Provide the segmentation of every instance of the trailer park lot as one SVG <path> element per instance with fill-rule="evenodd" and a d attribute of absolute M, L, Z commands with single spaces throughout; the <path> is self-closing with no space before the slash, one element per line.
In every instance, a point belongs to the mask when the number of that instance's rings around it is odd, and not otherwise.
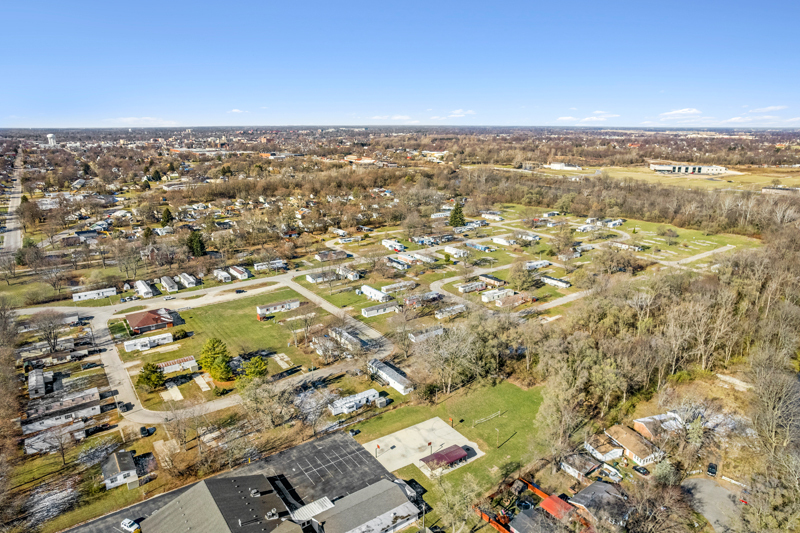
<path fill-rule="evenodd" d="M 757 240 L 728 235 L 709 235 L 699 231 L 629 220 L 616 227 L 572 235 L 579 245 L 591 245 L 577 257 L 563 261 L 553 255 L 551 243 L 563 226 L 575 229 L 587 221 L 573 217 L 553 217 L 564 225 L 553 227 L 522 220 L 521 206 L 505 205 L 500 210 L 504 219 L 455 237 L 453 241 L 424 246 L 407 241 L 401 231 L 378 232 L 364 241 L 340 246 L 326 236 L 327 248 L 347 250 L 349 257 L 332 263 L 306 260 L 307 268 L 274 272 L 266 276 L 228 283 L 209 282 L 179 293 L 112 305 L 83 302 L 71 309 L 57 306 L 22 309 L 23 316 L 45 308 L 79 315 L 82 325 L 63 330 L 63 337 L 77 337 L 91 330 L 93 352 L 83 361 L 98 365 L 84 369 L 75 361 L 54 366 L 86 389 L 99 386 L 105 420 L 131 427 L 142 425 L 164 428 L 165 411 L 176 417 L 189 417 L 199 404 L 207 415 L 238 409 L 237 382 L 216 383 L 201 368 L 169 373 L 167 391 L 146 393 L 133 385 L 144 363 L 163 363 L 198 356 L 202 345 L 211 338 L 221 339 L 240 363 L 254 356 L 265 357 L 270 375 L 286 386 L 316 384 L 306 393 L 308 401 L 328 398 L 316 388 L 338 389 L 342 396 L 375 387 L 391 402 L 385 412 L 359 420 L 328 415 L 326 424 L 345 421 L 360 432 L 356 439 L 390 471 L 433 492 L 432 481 L 418 469 L 418 461 L 424 455 L 455 443 L 473 450 L 465 465 L 448 474 L 454 481 L 473 473 L 486 488 L 531 463 L 547 444 L 527 437 L 534 424 L 543 392 L 538 388 L 526 390 L 508 383 L 482 390 L 458 390 L 432 406 L 410 405 L 410 398 L 383 384 L 368 383 L 354 378 L 364 359 L 393 360 L 413 381 L 414 365 L 399 358 L 393 340 L 396 311 L 366 318 L 362 310 L 378 304 L 365 296 L 363 285 L 379 290 L 399 282 L 410 282 L 408 288 L 389 295 L 402 309 L 408 296 L 439 292 L 439 299 L 409 315 L 409 328 L 418 331 L 440 324 L 447 327 L 464 319 L 464 314 L 441 320 L 435 319 L 436 310 L 463 304 L 469 312 L 511 312 L 521 320 L 553 320 L 563 315 L 575 301 L 589 293 L 570 283 L 576 272 L 590 266 L 597 251 L 618 240 L 642 248 L 635 254 L 654 268 L 710 269 L 714 267 L 716 254 L 759 245 Z M 550 262 L 537 273 L 568 282 L 559 288 L 539 282 L 526 291 L 521 304 L 502 310 L 494 301 L 484 302 L 480 292 L 462 293 L 457 287 L 485 274 L 506 282 L 514 263 L 543 260 Z M 359 353 L 327 361 L 312 341 L 330 337 L 334 326 L 347 331 L 359 341 Z M 134 336 L 124 318 L 130 313 L 167 308 L 176 319 L 172 327 Z M 409 250 L 427 254 L 434 262 L 419 262 L 402 270 L 386 266 L 375 254 L 398 255 L 381 245 L 382 238 L 396 238 Z M 187 337 L 142 351 L 124 351 L 123 342 L 133 338 L 145 338 L 180 330 L 187 332 Z M 297 299 L 300 307 L 258 320 L 256 306 Z M 345 266 L 358 274 L 358 280 L 340 276 L 328 282 L 310 283 L 307 274 L 334 272 Z M 465 242 L 492 245 L 493 251 L 470 250 L 469 258 L 457 258 L 445 251 L 446 246 L 467 250 Z M 512 239 L 522 231 L 541 238 L 529 245 L 492 243 L 494 236 Z M 481 394 L 482 402 L 467 400 L 467 394 Z M 547 480 L 553 489 L 563 487 L 563 481 Z M 126 412 L 107 414 L 123 404 Z M 463 262 L 468 259 L 473 266 L 465 270 Z M 114 501 L 118 507 L 133 501 Z M 496 415 L 490 422 L 475 422 Z"/>

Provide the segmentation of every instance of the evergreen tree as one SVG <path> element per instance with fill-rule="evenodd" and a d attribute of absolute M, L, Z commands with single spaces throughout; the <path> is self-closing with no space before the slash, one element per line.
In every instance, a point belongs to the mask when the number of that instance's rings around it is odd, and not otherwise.
<path fill-rule="evenodd" d="M 246 377 L 252 379 L 262 377 L 268 375 L 268 366 L 266 360 L 259 356 L 255 356 L 243 365 Z"/>
<path fill-rule="evenodd" d="M 137 380 L 137 386 L 139 386 L 149 390 L 156 390 L 165 386 L 165 378 L 162 369 L 158 367 L 155 363 L 149 362 L 142 367 Z"/>
<path fill-rule="evenodd" d="M 148 227 L 146 227 L 143 232 L 142 237 L 143 241 L 145 245 L 150 244 L 153 238 L 153 232 L 152 228 Z"/>
<path fill-rule="evenodd" d="M 157 169 L 155 169 L 152 174 L 152 180 L 155 181 L 161 181 L 162 177 L 162 176 L 161 172 Z"/>
<path fill-rule="evenodd" d="M 211 376 L 215 381 L 230 381 L 232 374 L 230 367 L 231 358 L 228 352 L 227 346 L 219 339 L 215 338 L 211 338 L 204 344 L 200 354 L 199 363 Z"/>
<path fill-rule="evenodd" d="M 202 234 L 198 231 L 192 231 L 188 237 L 187 236 L 186 245 L 192 256 L 197 257 L 203 256 L 206 252 L 206 248 L 204 240 Z"/>
<path fill-rule="evenodd" d="M 150 190 L 151 187 L 149 181 L 145 180 L 141 183 L 142 190 Z"/>
<path fill-rule="evenodd" d="M 161 225 L 162 227 L 166 227 L 168 225 L 173 222 L 174 218 L 169 208 L 170 207 L 165 207 L 165 208 L 162 214 Z"/>
<path fill-rule="evenodd" d="M 449 223 L 451 227 L 461 227 L 466 225 L 465 216 L 464 218 L 462 207 L 458 202 L 450 214 Z"/>

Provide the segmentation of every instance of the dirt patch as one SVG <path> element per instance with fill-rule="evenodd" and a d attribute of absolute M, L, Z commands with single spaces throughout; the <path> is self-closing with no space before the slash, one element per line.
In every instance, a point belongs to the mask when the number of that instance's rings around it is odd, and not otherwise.
<path fill-rule="evenodd" d="M 176 344 L 173 344 L 165 346 L 158 347 L 147 350 L 141 353 L 148 355 L 151 354 L 169 352 L 177 350 L 181 347 L 180 343 Z"/>

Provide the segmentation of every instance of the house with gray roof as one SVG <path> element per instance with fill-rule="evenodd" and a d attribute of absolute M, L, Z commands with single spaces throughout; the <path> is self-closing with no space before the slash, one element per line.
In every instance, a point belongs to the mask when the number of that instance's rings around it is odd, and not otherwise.
<path fill-rule="evenodd" d="M 103 477 L 103 482 L 108 490 L 122 485 L 127 484 L 129 489 L 138 487 L 138 477 L 136 473 L 136 468 L 133 456 L 133 452 L 121 450 L 112 454 L 103 462 L 101 466 Z"/>

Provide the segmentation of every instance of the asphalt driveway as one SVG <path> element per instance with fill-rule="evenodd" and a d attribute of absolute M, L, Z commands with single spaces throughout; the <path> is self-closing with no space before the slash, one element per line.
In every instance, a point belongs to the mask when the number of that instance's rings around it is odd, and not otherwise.
<path fill-rule="evenodd" d="M 738 498 L 734 493 L 719 485 L 715 480 L 708 478 L 691 478 L 683 482 L 682 487 L 689 495 L 692 508 L 707 519 L 717 533 L 731 532 L 734 519 L 738 515 L 739 511 L 735 502 Z"/>

